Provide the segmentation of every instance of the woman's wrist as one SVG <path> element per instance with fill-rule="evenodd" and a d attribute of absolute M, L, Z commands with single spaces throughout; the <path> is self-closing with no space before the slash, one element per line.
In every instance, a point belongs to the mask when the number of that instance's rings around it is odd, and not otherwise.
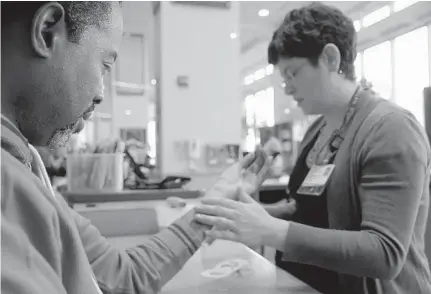
<path fill-rule="evenodd" d="M 271 221 L 268 224 L 267 230 L 265 230 L 263 238 L 263 245 L 274 248 L 278 250 L 282 251 L 285 245 L 290 224 L 290 222 L 279 218 L 271 217 Z"/>

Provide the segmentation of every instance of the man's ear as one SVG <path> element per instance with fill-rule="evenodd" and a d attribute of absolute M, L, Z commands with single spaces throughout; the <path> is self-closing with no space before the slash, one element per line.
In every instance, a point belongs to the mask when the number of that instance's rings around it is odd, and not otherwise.
<path fill-rule="evenodd" d="M 65 11 L 62 5 L 56 2 L 51 2 L 43 5 L 36 11 L 31 26 L 31 42 L 34 52 L 40 57 L 45 58 L 49 58 L 54 50 L 58 47 L 60 42 L 67 41 L 67 30 L 65 20 Z"/>
<path fill-rule="evenodd" d="M 322 61 L 325 63 L 329 70 L 329 72 L 334 72 L 338 73 L 340 68 L 341 57 L 340 52 L 338 48 L 335 44 L 329 43 L 323 48 L 321 55 Z"/>

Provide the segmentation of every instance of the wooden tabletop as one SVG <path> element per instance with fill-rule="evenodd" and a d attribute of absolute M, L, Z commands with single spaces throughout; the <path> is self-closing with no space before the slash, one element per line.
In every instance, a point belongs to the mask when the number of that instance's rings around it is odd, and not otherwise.
<path fill-rule="evenodd" d="M 193 199 L 197 198 L 202 195 L 202 191 L 198 190 L 176 189 L 164 189 L 160 190 L 124 190 L 117 192 L 96 191 L 84 192 L 66 192 L 62 193 L 69 203 L 75 204 L 82 203 L 95 203 L 114 202 L 137 201 L 159 200 L 163 200 L 171 196 L 174 196 L 186 199 Z"/>
<path fill-rule="evenodd" d="M 181 271 L 167 284 L 162 289 L 161 294 L 204 294 L 208 293 L 257 294 L 319 294 L 319 292 L 310 287 L 286 272 L 278 268 L 269 261 L 244 245 L 227 241 L 217 241 L 208 247 L 203 247 L 192 257 Z M 218 279 L 204 277 L 201 273 L 206 270 L 212 268 L 220 262 L 237 258 L 245 260 L 249 265 L 238 273 L 234 273 L 227 277 Z"/>

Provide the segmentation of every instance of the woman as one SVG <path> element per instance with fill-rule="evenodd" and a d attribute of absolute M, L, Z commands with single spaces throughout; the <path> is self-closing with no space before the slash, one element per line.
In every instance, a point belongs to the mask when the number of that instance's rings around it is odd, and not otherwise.
<path fill-rule="evenodd" d="M 238 241 L 254 246 L 272 246 L 279 250 L 277 264 L 324 293 L 385 293 L 389 294 L 414 293 L 431 293 L 431 278 L 428 261 L 424 251 L 424 238 L 429 202 L 430 164 L 430 148 L 424 130 L 410 113 L 383 99 L 369 89 L 365 89 L 355 82 L 354 63 L 356 56 L 356 34 L 352 21 L 338 10 L 322 4 L 312 4 L 288 13 L 281 26 L 274 34 L 268 50 L 269 62 L 275 65 L 285 80 L 286 94 L 292 95 L 304 112 L 310 115 L 322 115 L 309 128 L 302 142 L 299 155 L 288 186 L 291 206 L 296 208 L 285 220 L 273 217 L 246 194 L 240 193 L 240 202 L 207 199 L 197 209 L 196 220 L 209 225 L 217 225 L 217 229 L 207 233 L 212 237 Z"/>

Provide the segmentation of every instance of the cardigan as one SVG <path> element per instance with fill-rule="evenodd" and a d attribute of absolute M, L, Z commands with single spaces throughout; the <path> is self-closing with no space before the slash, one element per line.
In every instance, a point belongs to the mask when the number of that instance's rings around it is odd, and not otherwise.
<path fill-rule="evenodd" d="M 430 161 L 430 146 L 424 129 L 417 121 L 412 114 L 390 102 L 379 97 L 372 90 L 362 90 L 357 106 L 357 110 L 334 161 L 335 168 L 327 187 L 327 204 L 329 229 L 316 228 L 291 221 L 285 243 L 283 260 L 320 266 L 338 272 L 339 293 L 360 294 L 386 294 L 431 293 L 431 277 L 428 260 L 424 250 L 424 238 L 429 207 Z M 324 125 L 323 117 L 319 117 L 310 127 L 306 133 L 299 149 L 303 149 Z"/>

